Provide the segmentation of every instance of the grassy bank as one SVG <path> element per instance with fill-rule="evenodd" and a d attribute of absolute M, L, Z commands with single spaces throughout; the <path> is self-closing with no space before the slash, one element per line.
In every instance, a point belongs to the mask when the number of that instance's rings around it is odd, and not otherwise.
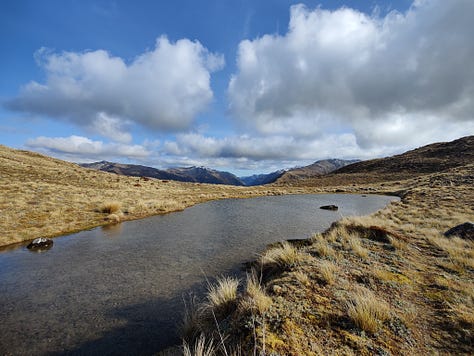
<path fill-rule="evenodd" d="M 0 145 L 0 246 L 11 244 L 40 237 L 52 237 L 97 226 L 154 215 L 178 211 L 195 204 L 211 200 L 229 198 L 242 198 L 276 194 L 304 192 L 302 188 L 266 187 L 251 188 L 217 185 L 184 183 L 154 179 L 129 177 L 82 168 L 77 165 L 37 154 L 32 152 L 14 150 Z"/>
<path fill-rule="evenodd" d="M 326 232 L 294 245 L 284 243 L 263 253 L 249 272 L 246 281 L 220 280 L 217 284 L 210 287 L 210 296 L 189 312 L 184 324 L 185 352 L 198 348 L 207 349 L 212 354 L 241 355 L 400 354 L 472 354 L 474 337 L 474 242 L 457 238 L 448 239 L 442 235 L 449 228 L 474 218 L 474 165 L 443 173 L 421 176 L 394 183 L 374 182 L 371 188 L 375 190 L 395 183 L 402 200 L 368 217 L 343 219 Z M 346 190 L 368 188 L 349 185 L 343 185 Z M 182 349 L 168 352 L 182 353 Z"/>
<path fill-rule="evenodd" d="M 83 168 L 77 165 L 28 151 L 15 150 L 0 145 L 0 247 L 40 237 L 53 237 L 98 226 L 182 210 L 193 205 L 211 200 L 233 198 L 245 198 L 269 195 L 333 192 L 341 190 L 339 186 L 331 187 L 314 185 L 310 187 L 281 185 L 254 187 L 244 187 L 176 182 L 145 178 L 124 176 Z M 383 193 L 401 189 L 398 183 L 384 186 L 368 184 L 347 187 L 346 192 L 376 192 Z"/>

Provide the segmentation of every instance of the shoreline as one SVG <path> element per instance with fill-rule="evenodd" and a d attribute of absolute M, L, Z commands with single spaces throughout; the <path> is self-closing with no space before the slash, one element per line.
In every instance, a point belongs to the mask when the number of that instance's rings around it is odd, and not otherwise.
<path fill-rule="evenodd" d="M 275 189 L 269 193 L 268 189 L 265 194 L 256 194 L 259 192 L 253 192 L 253 194 L 224 197 L 218 197 L 194 202 L 191 204 L 176 210 L 171 210 L 163 212 L 151 212 L 147 214 L 137 216 L 133 216 L 128 215 L 121 217 L 120 221 L 114 222 L 109 221 L 104 218 L 103 221 L 90 225 L 84 222 L 84 227 L 79 227 L 76 229 L 68 231 L 62 231 L 55 233 L 54 232 L 48 235 L 43 235 L 5 244 L 4 245 L 0 239 L 0 252 L 18 248 L 33 240 L 38 237 L 55 238 L 66 236 L 84 231 L 92 230 L 97 228 L 111 226 L 125 222 L 139 220 L 157 216 L 169 214 L 183 211 L 188 208 L 201 204 L 218 200 L 237 199 L 249 199 L 263 197 L 286 195 L 300 195 L 323 194 L 357 194 L 372 195 L 391 196 L 401 198 L 396 192 L 369 192 L 355 191 L 340 193 L 342 192 L 336 193 L 335 190 L 326 190 L 316 191 L 312 189 L 302 192 L 298 190 L 294 192 L 290 191 L 281 192 L 281 189 Z M 272 188 L 269 186 L 260 186 L 264 188 Z"/>
<path fill-rule="evenodd" d="M 260 271 L 259 283 L 252 282 L 252 272 L 234 298 L 228 300 L 225 305 L 213 304 L 205 298 L 196 310 L 188 312 L 193 318 L 187 321 L 186 333 L 182 335 L 185 344 L 192 348 L 201 335 L 221 351 L 238 349 L 250 353 L 255 349 L 261 352 L 283 354 L 321 354 L 326 352 L 371 354 L 375 351 L 388 354 L 469 353 L 473 351 L 471 342 L 474 323 L 471 314 L 474 298 L 474 241 L 446 238 L 442 234 L 452 227 L 473 219 L 474 213 L 473 165 L 466 169 L 415 178 L 399 190 L 400 200 L 368 216 L 341 219 L 324 232 L 286 247 L 284 242 L 271 245 L 249 266 L 253 272 Z M 368 301 L 381 312 L 366 324 L 354 314 L 362 301 Z M 183 347 L 164 350 L 163 354 L 179 354 Z M 275 264 L 275 258 L 291 259 Z M 218 291 L 223 292 L 222 286 L 215 285 Z M 225 345 L 220 342 L 222 336 L 226 339 Z M 218 319 L 210 318 L 209 311 Z"/>

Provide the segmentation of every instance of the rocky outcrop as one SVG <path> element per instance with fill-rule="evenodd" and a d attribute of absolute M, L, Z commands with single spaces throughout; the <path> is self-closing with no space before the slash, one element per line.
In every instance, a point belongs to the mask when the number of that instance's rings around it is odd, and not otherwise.
<path fill-rule="evenodd" d="M 463 239 L 472 240 L 474 241 L 474 224 L 470 222 L 466 222 L 464 223 L 456 226 L 450 229 L 443 234 L 447 237 L 455 237 L 455 236 L 459 237 Z"/>

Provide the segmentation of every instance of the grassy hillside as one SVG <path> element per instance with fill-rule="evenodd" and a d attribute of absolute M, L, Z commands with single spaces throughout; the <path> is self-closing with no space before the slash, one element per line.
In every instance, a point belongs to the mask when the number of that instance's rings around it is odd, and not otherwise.
<path fill-rule="evenodd" d="M 387 185 L 398 185 L 399 181 L 438 172 L 444 172 L 456 167 L 462 167 L 474 163 L 474 135 L 449 142 L 431 144 L 402 154 L 389 157 L 358 162 L 345 166 L 325 175 L 315 174 L 302 176 L 295 179 L 280 179 L 275 183 L 280 186 L 295 187 L 337 187 L 341 190 L 346 191 L 356 190 L 361 186 L 384 182 Z"/>
<path fill-rule="evenodd" d="M 0 246 L 32 239 L 42 236 L 47 237 L 55 236 L 96 226 L 180 210 L 192 205 L 209 200 L 236 197 L 249 197 L 261 195 L 279 194 L 287 189 L 270 188 L 247 188 L 230 186 L 184 183 L 154 179 L 129 177 L 83 168 L 77 165 L 48 157 L 32 152 L 15 150 L 0 145 Z"/>
<path fill-rule="evenodd" d="M 358 160 L 327 159 L 318 161 L 310 165 L 298 168 L 294 168 L 287 171 L 278 179 L 278 183 L 288 183 L 292 184 L 293 182 L 317 176 L 322 176 L 332 172 L 338 169 L 358 161 Z"/>

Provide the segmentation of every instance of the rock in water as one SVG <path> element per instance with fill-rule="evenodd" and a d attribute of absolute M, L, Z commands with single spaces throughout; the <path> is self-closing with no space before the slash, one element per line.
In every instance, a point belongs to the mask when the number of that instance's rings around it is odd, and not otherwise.
<path fill-rule="evenodd" d="M 338 206 L 334 205 L 324 205 L 326 206 L 321 206 L 320 209 L 335 211 L 339 210 L 338 209 Z"/>
<path fill-rule="evenodd" d="M 53 244 L 53 240 L 48 238 L 36 238 L 28 245 L 27 246 L 28 249 L 33 250 L 45 250 L 51 248 Z"/>
<path fill-rule="evenodd" d="M 443 234 L 447 237 L 452 237 L 457 236 L 463 239 L 472 240 L 474 241 L 474 224 L 470 222 L 466 222 L 466 223 L 461 224 L 450 229 Z"/>

